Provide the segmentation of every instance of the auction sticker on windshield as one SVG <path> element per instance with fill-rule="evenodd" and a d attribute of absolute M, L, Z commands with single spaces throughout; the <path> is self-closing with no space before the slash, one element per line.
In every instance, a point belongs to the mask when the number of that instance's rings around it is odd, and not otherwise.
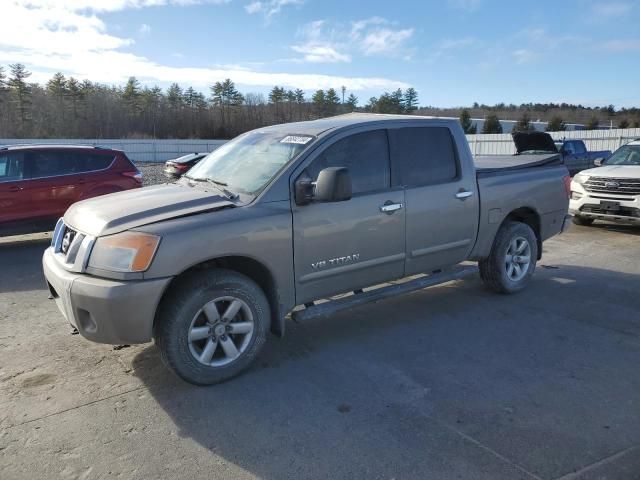
<path fill-rule="evenodd" d="M 306 144 L 310 141 L 311 141 L 313 137 L 307 136 L 288 135 L 281 140 L 280 143 L 298 144 L 302 144 L 302 145 Z"/>

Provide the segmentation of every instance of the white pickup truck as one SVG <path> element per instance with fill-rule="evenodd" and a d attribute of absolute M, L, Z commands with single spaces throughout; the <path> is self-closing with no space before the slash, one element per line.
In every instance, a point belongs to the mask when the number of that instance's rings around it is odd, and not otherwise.
<path fill-rule="evenodd" d="M 596 219 L 640 225 L 640 140 L 636 140 L 616 150 L 608 159 L 596 163 L 598 167 L 582 171 L 573 177 L 571 184 L 571 196 L 569 210 L 573 216 L 574 222 L 579 225 L 591 225 Z"/>

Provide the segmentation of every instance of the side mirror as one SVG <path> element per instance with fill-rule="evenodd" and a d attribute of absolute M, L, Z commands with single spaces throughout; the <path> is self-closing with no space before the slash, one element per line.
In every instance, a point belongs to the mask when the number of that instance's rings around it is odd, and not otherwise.
<path fill-rule="evenodd" d="M 594 165 L 597 167 L 601 167 L 604 163 L 604 159 L 600 158 L 598 158 L 594 160 Z"/>
<path fill-rule="evenodd" d="M 314 201 L 327 202 L 336 202 L 349 200 L 352 196 L 352 184 L 349 171 L 346 167 L 329 167 L 320 171 L 315 186 L 315 191 L 313 197 Z"/>

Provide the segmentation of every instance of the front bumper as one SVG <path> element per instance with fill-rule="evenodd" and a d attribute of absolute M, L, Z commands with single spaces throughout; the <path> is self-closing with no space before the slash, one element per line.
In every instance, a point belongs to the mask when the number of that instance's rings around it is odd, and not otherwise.
<path fill-rule="evenodd" d="M 569 205 L 569 214 L 585 218 L 604 220 L 615 222 L 640 225 L 640 196 L 620 195 L 605 193 L 593 193 L 589 192 L 580 184 L 576 182 L 571 182 L 572 197 L 574 192 L 580 195 L 580 198 L 571 198 Z M 603 202 L 615 202 L 619 204 L 617 211 L 612 211 L 608 210 Z"/>
<path fill-rule="evenodd" d="M 53 248 L 48 248 L 43 255 L 43 270 L 50 291 L 64 317 L 76 328 L 83 337 L 95 342 L 119 345 L 149 342 L 152 338 L 153 323 L 157 306 L 163 293 L 171 278 L 133 281 L 119 281 L 95 277 L 85 274 L 71 272 L 63 268 L 54 256 Z"/>

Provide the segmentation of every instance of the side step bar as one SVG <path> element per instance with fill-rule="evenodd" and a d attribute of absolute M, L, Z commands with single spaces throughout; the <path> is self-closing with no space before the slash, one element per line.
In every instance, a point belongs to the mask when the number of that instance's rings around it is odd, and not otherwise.
<path fill-rule="evenodd" d="M 340 311 L 357 306 L 391 297 L 400 295 L 425 288 L 464 278 L 477 273 L 479 268 L 475 265 L 455 268 L 450 270 L 436 273 L 400 284 L 395 284 L 379 288 L 365 292 L 360 291 L 349 296 L 319 304 L 311 306 L 306 306 L 304 309 L 292 312 L 292 319 L 297 322 L 320 317 L 328 317 Z"/>

